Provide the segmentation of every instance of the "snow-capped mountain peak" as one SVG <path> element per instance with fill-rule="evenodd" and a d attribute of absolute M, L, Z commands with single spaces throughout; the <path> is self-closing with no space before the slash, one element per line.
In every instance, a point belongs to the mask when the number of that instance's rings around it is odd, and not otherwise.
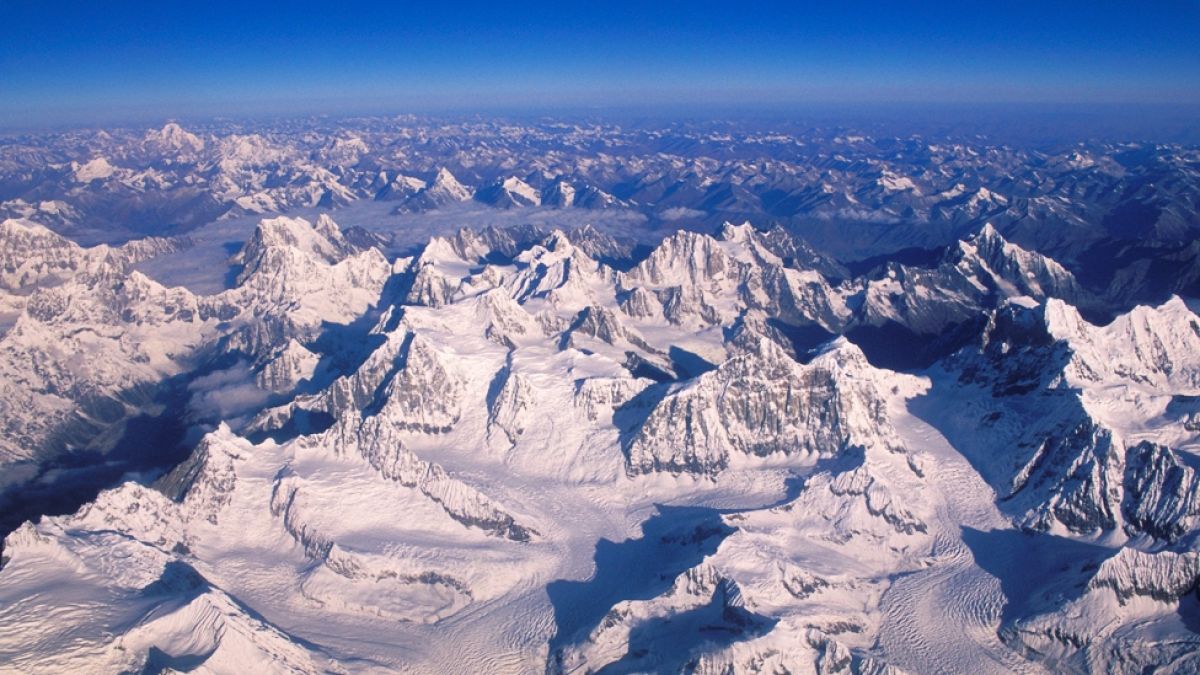
<path fill-rule="evenodd" d="M 438 171 L 433 181 L 427 189 L 430 194 L 434 194 L 458 201 L 464 201 L 471 198 L 471 190 L 465 186 L 446 168 L 442 167 Z"/>
<path fill-rule="evenodd" d="M 479 190 L 475 195 L 475 199 L 489 205 L 501 208 L 512 208 L 540 206 L 543 198 L 537 190 L 522 180 L 514 176 L 510 176 L 499 180 Z"/>
<path fill-rule="evenodd" d="M 85 184 L 111 177 L 117 172 L 117 168 L 110 164 L 106 158 L 102 157 L 96 157 L 82 164 L 77 164 L 74 170 L 75 179 L 79 182 Z"/>
<path fill-rule="evenodd" d="M 1083 319 L 1077 310 L 1064 302 L 1054 299 L 1047 301 L 1045 311 L 1047 327 L 1050 334 L 1069 345 L 1073 354 L 1073 366 L 1070 371 L 1071 380 L 1078 384 L 1091 384 L 1111 378 L 1164 391 L 1200 392 L 1200 319 L 1180 297 L 1175 296 L 1157 307 L 1139 306 L 1104 326 L 1095 326 Z"/>
<path fill-rule="evenodd" d="M 180 153 L 188 152 L 195 153 L 201 152 L 205 146 L 203 139 L 185 129 L 176 122 L 169 122 L 160 129 L 148 131 L 144 138 L 144 143 L 156 145 L 158 149 Z"/>
<path fill-rule="evenodd" d="M 504 190 L 513 195 L 522 199 L 530 205 L 540 205 L 540 197 L 536 190 L 520 179 L 515 177 L 507 177 L 501 184 Z"/>

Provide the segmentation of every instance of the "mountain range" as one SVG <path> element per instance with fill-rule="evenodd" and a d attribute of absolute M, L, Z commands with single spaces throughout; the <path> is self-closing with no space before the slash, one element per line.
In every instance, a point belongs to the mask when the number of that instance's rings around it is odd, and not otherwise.
<path fill-rule="evenodd" d="M 265 218 L 233 258 L 241 270 L 227 291 L 207 296 L 164 286 L 129 265 L 182 244 L 169 239 L 85 248 L 28 221 L 4 222 L 6 305 L 14 316 L 2 338 L 6 474 L 51 487 L 86 453 L 127 470 L 115 484 L 35 522 L 8 522 L 0 575 L 1 659 L 23 671 L 175 669 L 305 672 L 406 669 L 675 671 L 1098 670 L 1129 672 L 1194 665 L 1195 554 L 1200 316 L 1179 296 L 1093 325 L 1074 306 L 1093 300 L 1066 268 L 983 227 L 925 267 L 892 261 L 863 276 L 832 277 L 838 263 L 811 264 L 807 245 L 782 231 L 727 224 L 714 236 L 681 230 L 617 267 L 600 261 L 622 247 L 592 229 L 541 234 L 486 229 L 433 238 L 416 255 L 394 259 L 352 243 L 332 219 Z M 150 430 L 160 456 L 120 454 Z M 174 436 L 163 430 L 164 417 L 187 430 Z M 187 454 L 169 462 L 172 443 Z"/>
<path fill-rule="evenodd" d="M 813 131 L 795 134 L 679 125 L 657 129 L 581 123 L 444 123 L 394 119 L 350 121 L 329 133 L 317 121 L 251 129 L 232 124 L 7 138 L 0 155 L 0 428 L 0 670 L 19 672 L 472 672 L 607 673 L 1192 672 L 1200 665 L 1200 320 L 1195 147 L 1089 143 L 1053 150 Z"/>

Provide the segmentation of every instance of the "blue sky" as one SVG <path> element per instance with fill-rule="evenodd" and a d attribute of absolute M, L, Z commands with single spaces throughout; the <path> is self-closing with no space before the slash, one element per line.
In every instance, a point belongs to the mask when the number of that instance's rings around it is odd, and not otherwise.
<path fill-rule="evenodd" d="M 178 117 L 270 113 L 468 110 L 642 105 L 784 105 L 808 103 L 1200 103 L 1200 2 L 1117 2 L 1095 1 L 750 3 L 744 2 L 535 3 L 387 2 L 327 3 L 189 2 L 55 2 L 51 0 L 0 0 L 5 34 L 0 42 L 0 125 L 106 122 L 124 117 Z"/>

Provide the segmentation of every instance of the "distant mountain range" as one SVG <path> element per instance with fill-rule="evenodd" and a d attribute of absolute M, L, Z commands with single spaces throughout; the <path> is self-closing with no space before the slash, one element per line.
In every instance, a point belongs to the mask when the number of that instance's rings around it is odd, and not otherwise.
<path fill-rule="evenodd" d="M 1009 240 L 1072 265 L 1089 263 L 1096 251 L 1117 242 L 1194 242 L 1200 201 L 1200 150 L 1192 146 L 1094 142 L 1028 147 L 999 144 L 978 136 L 883 138 L 837 129 L 787 129 L 691 124 L 637 127 L 553 120 L 534 123 L 471 122 L 394 118 L 254 126 L 218 124 L 187 130 L 175 123 L 147 131 L 118 130 L 9 137 L 0 142 L 0 212 L 10 217 L 28 217 L 88 241 L 185 231 L 214 219 L 308 207 L 337 208 L 361 200 L 392 201 L 400 211 L 419 212 L 471 200 L 499 208 L 540 207 L 633 210 L 660 224 L 714 227 L 727 220 L 784 225 L 840 259 L 858 259 L 902 249 L 946 245 L 990 222 Z"/>

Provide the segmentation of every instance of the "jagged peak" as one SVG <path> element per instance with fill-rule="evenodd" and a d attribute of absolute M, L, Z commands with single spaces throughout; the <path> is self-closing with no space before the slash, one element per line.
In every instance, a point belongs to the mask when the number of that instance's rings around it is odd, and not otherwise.
<path fill-rule="evenodd" d="M 568 235 L 575 246 L 598 260 L 629 259 L 633 254 L 636 245 L 630 240 L 619 238 L 589 223 L 571 228 Z"/>
<path fill-rule="evenodd" d="M 547 237 L 543 244 L 547 250 L 557 252 L 566 250 L 573 247 L 573 245 L 567 233 L 561 229 L 555 228 Z"/>
<path fill-rule="evenodd" d="M 1119 336 L 1133 340 L 1144 340 L 1161 343 L 1165 347 L 1169 349 L 1174 346 L 1192 345 L 1200 348 L 1200 318 L 1179 295 L 1172 295 L 1170 298 L 1156 306 L 1148 305 L 1138 305 L 1125 314 L 1119 316 L 1107 326 L 1099 327 L 1100 331 L 1114 337 Z M 1200 359 L 1200 349 L 1194 350 L 1180 350 Z"/>
<path fill-rule="evenodd" d="M 1085 334 L 1088 330 L 1096 328 L 1084 319 L 1075 307 L 1060 299 L 1054 298 L 1048 298 L 1044 304 L 1043 315 L 1047 328 L 1051 334 L 1058 339 L 1068 339 Z"/>
<path fill-rule="evenodd" d="M 168 121 L 161 129 L 148 131 L 144 137 L 145 141 L 159 144 L 165 147 L 177 150 L 189 149 L 193 151 L 201 151 L 205 145 L 204 141 L 198 136 L 188 131 L 175 121 Z"/>
<path fill-rule="evenodd" d="M 820 369 L 833 373 L 836 379 L 850 381 L 871 382 L 870 386 L 881 394 L 887 390 L 907 396 L 914 396 L 928 388 L 928 381 L 913 375 L 901 373 L 871 364 L 861 347 L 844 336 L 838 336 L 810 351 L 811 358 L 806 367 Z"/>
<path fill-rule="evenodd" d="M 248 301 L 270 313 L 276 313 L 268 307 L 284 299 L 293 304 L 279 317 L 292 326 L 309 325 L 314 327 L 336 315 L 344 321 L 373 302 L 391 270 L 391 266 L 379 249 L 371 246 L 361 250 L 343 237 L 331 219 L 324 222 L 320 231 L 305 219 L 281 217 L 263 220 L 232 262 L 243 265 L 235 281 L 235 286 L 225 298 L 239 302 Z"/>
<path fill-rule="evenodd" d="M 512 346 L 521 338 L 528 336 L 542 337 L 543 333 L 536 319 L 525 310 L 505 289 L 496 288 L 481 293 L 475 302 L 475 316 L 480 325 L 484 326 L 485 335 L 492 339 L 508 346 Z"/>
<path fill-rule="evenodd" d="M 532 187 L 527 183 L 521 179 L 515 176 L 510 176 L 502 180 L 501 184 L 506 190 L 513 191 L 533 191 Z"/>
<path fill-rule="evenodd" d="M 108 178 L 117 172 L 117 167 L 110 163 L 106 157 L 98 156 L 82 164 L 72 162 L 75 178 L 81 183 L 89 183 L 93 181 Z"/>
<path fill-rule="evenodd" d="M 420 264 L 427 264 L 443 262 L 466 262 L 462 257 L 458 249 L 450 238 L 441 236 L 433 236 L 427 242 L 419 257 Z"/>
<path fill-rule="evenodd" d="M 1192 389 L 1200 387 L 1200 319 L 1180 297 L 1175 296 L 1157 306 L 1140 305 L 1103 326 L 1093 324 L 1084 319 L 1077 309 L 1064 302 L 1052 299 L 1047 301 L 1044 312 L 1047 329 L 1052 337 L 1068 344 L 1073 354 L 1068 376 L 1073 381 L 1080 384 L 1110 378 L 1155 389 L 1164 387 Z"/>
<path fill-rule="evenodd" d="M 469 198 L 470 194 L 470 190 L 463 184 L 445 167 L 440 167 L 433 181 L 426 189 L 433 191 L 443 192 L 461 200 L 465 200 Z"/>
<path fill-rule="evenodd" d="M 1013 250 L 1025 251 L 1007 241 L 991 223 L 987 222 L 977 231 L 958 241 L 956 247 L 952 247 L 947 257 L 951 259 L 962 257 L 978 257 L 984 259 L 997 255 L 1010 257 Z"/>
<path fill-rule="evenodd" d="M 707 234 L 684 229 L 680 229 L 663 239 L 654 251 L 668 251 L 686 247 L 693 247 L 702 243 L 716 243 L 716 240 L 711 236 Z"/>
<path fill-rule="evenodd" d="M 742 356 L 749 355 L 771 361 L 785 360 L 794 361 L 793 356 L 769 334 L 771 328 L 763 321 L 748 317 L 741 317 L 735 325 L 734 331 L 728 344 L 732 349 L 733 354 Z"/>
<path fill-rule="evenodd" d="M 686 230 L 680 230 L 663 240 L 653 250 L 648 257 L 627 273 L 628 278 L 661 286 L 674 286 L 686 281 L 697 282 L 702 278 L 715 276 L 725 271 L 733 262 L 724 249 L 721 242 L 709 235 Z"/>
<path fill-rule="evenodd" d="M 922 385 L 918 378 L 872 368 L 858 348 L 844 340 L 834 340 L 821 355 L 804 365 L 794 360 L 784 347 L 748 328 L 744 333 L 743 349 L 717 366 L 674 389 L 654 407 L 630 447 L 627 470 L 632 474 L 662 471 L 716 475 L 729 466 L 736 456 L 832 456 L 850 445 L 877 445 L 891 449 L 902 447 L 888 418 L 885 391 L 916 393 Z M 819 418 L 813 416 L 812 404 L 818 400 L 825 407 Z"/>
<path fill-rule="evenodd" d="M 1077 308 L 1060 299 L 1050 298 L 1045 301 L 1045 320 L 1050 331 L 1062 340 L 1093 332 L 1104 332 L 1115 333 L 1126 332 L 1137 325 L 1154 327 L 1158 331 L 1178 322 L 1200 321 L 1200 318 L 1179 295 L 1173 295 L 1158 305 L 1137 305 L 1125 313 L 1117 316 L 1108 325 L 1096 325 L 1084 319 Z M 1200 331 L 1199 327 L 1192 332 Z"/>
<path fill-rule="evenodd" d="M 251 239 L 244 246 L 238 257 L 241 263 L 249 266 L 263 255 L 267 249 L 276 248 L 292 249 L 331 264 L 338 262 L 352 252 L 336 223 L 326 214 L 321 214 L 314 224 L 305 219 L 282 216 L 260 220 Z"/>
<path fill-rule="evenodd" d="M 973 204 L 983 201 L 1002 205 L 1007 204 L 1008 200 L 1007 198 L 982 186 L 974 192 L 968 201 Z"/>
<path fill-rule="evenodd" d="M 811 353 L 813 357 L 811 364 L 836 366 L 838 370 L 854 369 L 859 370 L 863 369 L 878 370 L 870 364 L 861 348 L 844 336 L 838 336 L 815 348 Z"/>
<path fill-rule="evenodd" d="M 395 189 L 402 189 L 408 191 L 415 192 L 427 187 L 428 183 L 420 178 L 399 173 L 389 180 L 386 179 L 386 173 L 380 172 L 386 182 Z"/>
<path fill-rule="evenodd" d="M 559 228 L 555 228 L 539 243 L 520 253 L 516 259 L 523 264 L 534 266 L 539 264 L 552 265 L 569 258 L 581 258 L 592 264 L 598 264 L 587 254 L 575 247 L 567 233 Z"/>
<path fill-rule="evenodd" d="M 816 347 L 813 351 L 813 355 L 818 357 L 835 352 L 842 352 L 862 356 L 862 350 L 845 336 L 840 335 Z"/>
<path fill-rule="evenodd" d="M 63 279 L 96 263 L 105 263 L 114 251 L 108 246 L 103 244 L 86 249 L 64 237 L 37 223 L 26 219 L 7 219 L 0 223 L 0 287 L 13 290 L 37 284 L 48 278 Z"/>
<path fill-rule="evenodd" d="M 1024 267 L 1028 267 L 1032 264 L 1041 265 L 1055 275 L 1074 278 L 1071 274 L 1056 261 L 1041 253 L 1024 248 L 1008 240 L 988 221 L 976 233 L 965 240 L 960 241 L 960 249 L 967 253 L 971 249 L 983 258 L 994 258 L 1001 255 Z"/>
<path fill-rule="evenodd" d="M 1050 296 L 1063 297 L 1077 302 L 1084 294 L 1073 274 L 1055 260 L 1035 251 L 1028 250 L 1005 239 L 989 221 L 975 234 L 958 242 L 957 248 L 951 249 L 944 260 L 946 264 L 965 266 L 964 271 L 971 267 L 991 277 L 1007 295 L 1030 295 L 1036 298 Z"/>
<path fill-rule="evenodd" d="M 987 221 L 972 238 L 976 240 L 991 240 L 998 239 L 1003 241 L 1007 241 L 1003 237 L 990 221 Z"/>
<path fill-rule="evenodd" d="M 495 250 L 495 237 L 497 233 L 488 230 L 478 231 L 471 228 L 463 227 L 457 230 L 453 236 L 446 239 L 459 259 L 466 262 L 476 262 L 486 260 Z M 437 250 L 441 247 L 435 247 L 435 253 L 443 254 Z"/>
<path fill-rule="evenodd" d="M 1185 315 L 1191 318 L 1198 318 L 1196 314 L 1181 296 L 1174 294 L 1157 306 L 1149 305 L 1138 305 L 1133 308 L 1129 314 L 1140 317 L 1145 316 L 1174 316 Z"/>
<path fill-rule="evenodd" d="M 223 419 L 215 428 L 202 437 L 184 461 L 155 481 L 154 488 L 174 502 L 182 502 L 203 475 L 210 462 L 213 451 L 241 440 Z"/>
<path fill-rule="evenodd" d="M 577 238 L 581 238 L 594 237 L 611 239 L 612 237 L 599 229 L 591 222 L 587 222 L 572 229 L 570 234 Z"/>
<path fill-rule="evenodd" d="M 526 206 L 541 206 L 542 197 L 538 190 L 516 176 L 510 176 L 506 178 L 500 178 L 488 184 L 475 193 L 474 198 L 484 203 L 503 208 Z"/>
<path fill-rule="evenodd" d="M 747 242 L 756 234 L 756 230 L 749 221 L 738 224 L 726 221 L 723 225 L 719 235 L 721 240 L 733 242 Z"/>
<path fill-rule="evenodd" d="M 801 270 L 811 270 L 820 273 L 822 277 L 845 278 L 850 275 L 849 271 L 840 263 L 815 249 L 807 240 L 775 222 L 767 231 L 756 231 L 755 238 L 761 248 L 773 254 L 782 262 L 786 260 L 788 266 Z"/>
<path fill-rule="evenodd" d="M 437 172 L 433 181 L 414 192 L 410 191 L 412 186 L 401 191 L 409 193 L 407 201 L 410 204 L 418 204 L 425 208 L 435 208 L 453 202 L 463 202 L 472 198 L 473 190 L 462 184 L 444 165 Z"/>
<path fill-rule="evenodd" d="M 761 234 L 748 220 L 747 221 L 739 225 L 726 222 L 723 227 L 720 236 L 725 252 L 736 260 L 746 263 L 776 266 L 782 266 L 783 259 L 768 247 Z"/>
<path fill-rule="evenodd" d="M 331 241 L 341 240 L 342 236 L 342 232 L 340 228 L 328 213 L 320 213 L 317 218 L 313 229 Z"/>

